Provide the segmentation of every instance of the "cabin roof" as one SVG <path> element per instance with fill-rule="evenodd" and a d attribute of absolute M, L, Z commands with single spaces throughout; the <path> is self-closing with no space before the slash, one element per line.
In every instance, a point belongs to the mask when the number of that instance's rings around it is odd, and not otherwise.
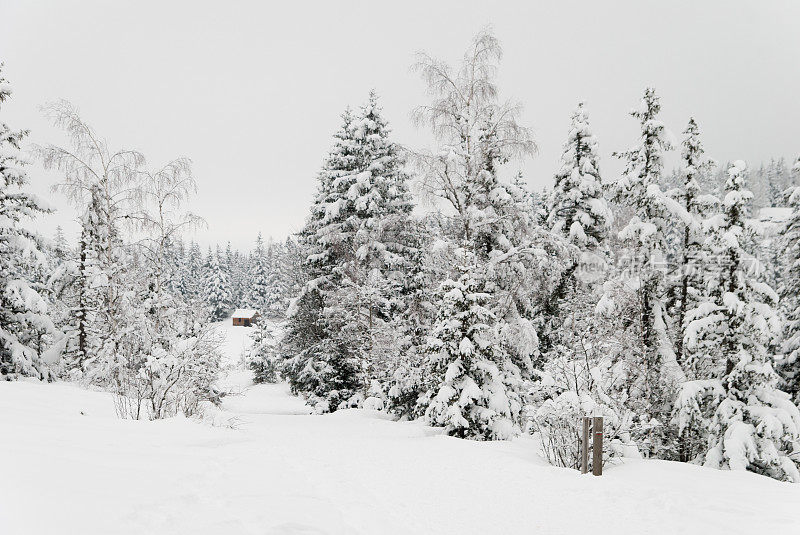
<path fill-rule="evenodd" d="M 258 312 L 254 309 L 236 309 L 231 317 L 236 318 L 243 318 L 252 319 Z"/>

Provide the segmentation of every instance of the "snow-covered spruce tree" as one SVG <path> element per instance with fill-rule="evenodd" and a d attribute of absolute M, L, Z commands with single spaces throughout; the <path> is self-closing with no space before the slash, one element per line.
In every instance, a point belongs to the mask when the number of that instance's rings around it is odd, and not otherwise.
<path fill-rule="evenodd" d="M 354 124 L 354 136 L 358 152 L 357 170 L 360 174 L 349 195 L 353 197 L 358 224 L 354 237 L 355 257 L 349 276 L 356 285 L 352 294 L 357 314 L 368 339 L 367 372 L 370 378 L 382 380 L 392 371 L 397 354 L 402 351 L 400 339 L 416 329 L 413 316 L 407 314 L 415 289 L 414 277 L 419 268 L 419 254 L 415 223 L 410 217 L 413 207 L 404 160 L 397 145 L 390 138 L 390 128 L 382 113 L 377 94 L 371 90 L 367 102 L 360 109 Z"/>
<path fill-rule="evenodd" d="M 800 407 L 800 186 L 793 186 L 786 191 L 787 203 L 792 209 L 792 214 L 781 231 L 780 245 L 784 248 L 781 258 L 783 262 L 784 276 L 782 277 L 783 285 L 780 289 L 780 295 L 782 307 L 785 312 L 786 320 L 784 327 L 783 356 L 779 369 L 787 392 L 794 396 L 795 403 Z M 793 167 L 797 182 L 800 182 L 800 156 Z"/>
<path fill-rule="evenodd" d="M 581 101 L 571 118 L 571 125 L 561 158 L 561 167 L 555 177 L 555 184 L 549 200 L 548 218 L 547 222 L 552 231 L 560 233 L 582 249 L 599 249 L 606 236 L 613 217 L 603 197 L 603 188 L 599 168 L 599 159 L 596 139 L 589 128 L 588 115 Z"/>
<path fill-rule="evenodd" d="M 425 351 L 425 380 L 430 386 L 424 397 L 428 399 L 425 418 L 431 425 L 443 426 L 449 435 L 480 440 L 505 439 L 513 435 L 517 426 L 521 404 L 515 387 L 520 378 L 509 373 L 509 357 L 498 340 L 495 317 L 487 307 L 490 299 L 480 278 L 477 265 L 461 269 L 462 274 L 458 281 L 448 280 L 441 285 L 437 302 L 439 311 Z"/>
<path fill-rule="evenodd" d="M 263 265 L 265 277 L 265 286 L 266 292 L 264 297 L 263 306 L 264 313 L 267 317 L 278 318 L 282 318 L 285 313 L 285 308 L 282 296 L 283 292 L 282 288 L 283 284 L 281 270 L 280 247 L 270 240 L 267 247 Z"/>
<path fill-rule="evenodd" d="M 789 176 L 784 157 L 778 160 L 772 159 L 767 169 L 766 178 L 769 197 L 767 206 L 775 207 L 784 205 L 785 198 L 783 194 L 787 186 Z"/>
<path fill-rule="evenodd" d="M 279 247 L 270 240 L 265 249 L 261 234 L 259 233 L 254 251 L 251 256 L 249 264 L 251 268 L 250 285 L 250 291 L 246 302 L 249 307 L 259 310 L 264 317 L 281 317 L 285 310 L 283 295 L 282 267 Z"/>
<path fill-rule="evenodd" d="M 705 243 L 710 255 L 717 260 L 717 275 L 709 280 L 709 300 L 701 303 L 687 315 L 692 320 L 687 330 L 687 344 L 696 351 L 703 350 L 705 358 L 711 363 L 710 375 L 701 389 L 693 381 L 684 385 L 684 391 L 697 392 L 714 402 L 720 400 L 705 423 L 709 443 L 703 461 L 706 466 L 736 470 L 748 470 L 782 480 L 800 482 L 800 473 L 792 457 L 800 448 L 800 410 L 791 401 L 789 395 L 778 389 L 779 378 L 772 366 L 774 358 L 768 351 L 768 343 L 779 333 L 780 320 L 773 307 L 777 302 L 777 294 L 759 279 L 760 263 L 745 248 L 747 243 L 746 206 L 752 195 L 745 187 L 746 165 L 738 160 L 730 166 L 722 212 L 709 220 L 710 234 Z M 682 395 L 686 402 L 677 407 L 682 411 L 688 402 L 703 407 L 696 395 Z"/>
<path fill-rule="evenodd" d="M 220 259 L 222 254 L 218 245 L 215 251 L 209 250 L 206 262 L 204 284 L 204 301 L 207 307 L 212 321 L 219 321 L 227 317 L 231 310 L 231 296 L 227 274 L 223 269 Z"/>
<path fill-rule="evenodd" d="M 567 267 L 547 301 L 546 322 L 540 330 L 540 349 L 545 353 L 564 350 L 564 342 L 568 346 L 574 345 L 566 340 L 573 335 L 562 327 L 567 313 L 560 308 L 571 300 L 575 304 L 582 301 L 588 307 L 593 299 L 588 294 L 593 290 L 578 283 L 576 270 L 602 263 L 608 252 L 606 241 L 613 216 L 603 195 L 603 187 L 600 175 L 596 139 L 590 129 L 584 103 L 580 102 L 571 119 L 571 125 L 561 158 L 561 167 L 555 177 L 555 185 L 548 198 L 547 218 L 546 225 L 553 232 L 562 236 L 579 250 L 579 256 Z M 576 300 L 576 291 L 584 295 Z"/>
<path fill-rule="evenodd" d="M 246 357 L 247 366 L 253 371 L 253 379 L 254 383 L 276 383 L 279 378 L 279 357 L 276 345 L 276 337 L 274 324 L 264 318 L 257 323 L 251 334 L 252 344 Z"/>
<path fill-rule="evenodd" d="M 233 308 L 240 307 L 245 301 L 249 294 L 250 285 L 249 280 L 249 267 L 244 256 L 238 251 L 233 250 L 230 242 L 227 242 L 224 254 L 220 258 L 220 263 L 223 270 L 226 274 L 229 282 L 230 302 Z"/>
<path fill-rule="evenodd" d="M 66 355 L 67 369 L 74 369 L 84 373 L 98 361 L 100 350 L 103 344 L 101 321 L 104 302 L 102 287 L 105 279 L 98 249 L 101 244 L 100 227 L 102 219 L 102 206 L 101 195 L 97 188 L 93 188 L 86 211 L 81 220 L 82 227 L 79 245 L 77 272 L 77 299 L 73 309 L 74 324 L 71 331 L 75 338 L 75 343 L 69 346 L 73 349 Z"/>
<path fill-rule="evenodd" d="M 283 253 L 280 257 L 278 267 L 279 273 L 282 307 L 284 311 L 288 310 L 289 304 L 299 293 L 306 280 L 306 273 L 303 267 L 305 259 L 300 246 L 294 237 L 288 236 L 283 245 Z"/>
<path fill-rule="evenodd" d="M 642 350 L 628 364 L 631 374 L 629 388 L 634 411 L 639 415 L 642 432 L 635 437 L 646 455 L 671 456 L 667 451 L 672 447 L 671 430 L 666 428 L 672 408 L 672 391 L 684 377 L 675 357 L 673 345 L 668 333 L 668 321 L 665 311 L 665 281 L 663 265 L 666 254 L 666 236 L 670 220 L 674 212 L 681 212 L 680 206 L 664 194 L 659 185 L 662 180 L 664 152 L 672 149 L 664 124 L 658 117 L 660 101 L 653 88 L 647 88 L 640 105 L 629 113 L 640 123 L 641 135 L 639 143 L 631 149 L 615 155 L 625 163 L 623 175 L 612 187 L 612 200 L 631 209 L 634 214 L 619 234 L 619 238 L 629 245 L 633 270 L 627 276 L 629 285 L 636 288 L 638 306 L 636 326 Z M 653 427 L 656 422 L 661 426 Z"/>
<path fill-rule="evenodd" d="M 256 245 L 251 255 L 250 264 L 252 271 L 250 279 L 251 281 L 249 294 L 245 302 L 246 306 L 253 308 L 262 312 L 267 308 L 266 304 L 269 292 L 268 281 L 268 267 L 263 240 L 260 231 L 256 240 Z"/>
<path fill-rule="evenodd" d="M 57 263 L 65 261 L 70 256 L 71 250 L 70 246 L 64 234 L 63 228 L 59 224 L 56 229 L 52 242 L 52 254 Z"/>
<path fill-rule="evenodd" d="M 199 302 L 202 298 L 203 282 L 205 273 L 204 268 L 203 255 L 198 243 L 192 241 L 189 246 L 188 253 L 185 258 L 185 264 L 182 275 L 186 278 L 183 284 L 184 296 L 189 302 Z"/>
<path fill-rule="evenodd" d="M 341 188 L 346 185 L 344 194 L 352 183 L 351 177 L 357 166 L 357 151 L 354 139 L 353 115 L 349 107 L 342 116 L 343 124 L 334 137 L 334 144 L 318 176 L 318 186 L 314 201 L 304 227 L 300 233 L 300 247 L 304 256 L 304 283 L 289 307 L 286 329 L 279 347 L 282 359 L 281 372 L 288 381 L 293 392 L 302 395 L 319 412 L 334 411 L 357 392 L 363 383 L 363 364 L 359 352 L 361 344 L 352 344 L 342 338 L 341 326 L 342 319 L 336 317 L 328 307 L 330 293 L 342 286 L 343 270 L 352 251 L 352 221 L 346 213 Z"/>
<path fill-rule="evenodd" d="M 548 194 L 545 226 L 568 241 L 577 251 L 576 256 L 567 263 L 543 308 L 545 322 L 540 329 L 539 342 L 542 364 L 530 414 L 530 432 L 539 439 L 543 454 L 552 465 L 578 468 L 580 455 L 576 440 L 580 432 L 581 416 L 599 414 L 604 415 L 604 461 L 621 454 L 620 436 L 628 441 L 625 412 L 620 400 L 609 397 L 616 378 L 612 365 L 614 352 L 609 350 L 618 339 L 607 327 L 608 322 L 596 314 L 595 305 L 599 298 L 600 282 L 610 251 L 608 238 L 613 216 L 605 199 L 599 169 L 597 142 L 589 127 L 587 114 L 582 102 L 574 112 L 553 190 Z"/>
<path fill-rule="evenodd" d="M 677 265 L 670 282 L 670 298 L 667 303 L 667 310 L 674 314 L 675 342 L 675 355 L 689 376 L 694 375 L 688 371 L 691 367 L 691 363 L 687 363 L 687 357 L 683 346 L 686 312 L 696 306 L 697 302 L 703 298 L 702 263 L 701 247 L 705 237 L 702 228 L 702 218 L 718 201 L 712 196 L 702 194 L 700 185 L 703 175 L 708 174 L 713 168 L 713 163 L 705 158 L 698 125 L 692 116 L 684 132 L 684 138 L 682 142 L 682 166 L 679 174 L 683 177 L 682 186 L 669 191 L 670 195 L 681 204 L 685 217 L 678 220 L 678 238 L 679 252 L 677 256 Z"/>
<path fill-rule="evenodd" d="M 452 269 L 463 262 L 463 254 L 468 254 L 485 274 L 490 300 L 487 306 L 497 319 L 500 342 L 509 356 L 507 363 L 513 367 L 502 373 L 518 373 L 525 379 L 531 377 L 538 350 L 537 326 L 545 323 L 542 318 L 545 302 L 560 279 L 572 254 L 565 241 L 551 233 L 534 228 L 535 216 L 532 211 L 529 194 L 520 183 L 509 183 L 500 179 L 499 174 L 503 166 L 517 157 L 531 154 L 536 150 L 530 131 L 519 123 L 520 106 L 516 103 L 499 101 L 495 80 L 498 63 L 502 55 L 500 44 L 492 34 L 484 30 L 476 36 L 465 53 L 462 64 L 456 69 L 426 54 L 420 54 L 415 67 L 426 82 L 433 101 L 416 109 L 414 115 L 417 123 L 429 126 L 437 139 L 437 150 L 417 153 L 416 158 L 421 174 L 422 192 L 452 206 L 455 215 L 440 226 L 444 231 L 435 249 L 450 254 L 447 271 L 439 281 L 461 276 Z M 515 397 L 517 386 L 509 383 L 508 397 Z"/>
<path fill-rule="evenodd" d="M 59 358 L 58 349 L 44 353 L 41 336 L 49 337 L 51 344 L 61 337 L 48 314 L 47 301 L 40 295 L 41 287 L 31 281 L 25 266 L 31 262 L 44 262 L 45 258 L 40 249 L 41 239 L 29 226 L 35 217 L 51 210 L 25 190 L 28 182 L 27 173 L 24 167 L 27 163 L 21 152 L 21 144 L 28 132 L 11 130 L 8 125 L 0 120 L 0 379 L 13 379 L 20 375 L 49 379 L 53 376 L 48 364 L 53 364 Z M 0 63 L 0 109 L 7 102 L 12 92 L 9 84 L 2 76 L 3 65 Z"/>
<path fill-rule="evenodd" d="M 344 124 L 336 136 L 335 144 L 319 177 L 319 187 L 311 215 L 301 236 L 308 255 L 306 265 L 310 280 L 301 291 L 298 306 L 320 304 L 323 308 L 319 315 L 295 315 L 295 319 L 315 317 L 324 324 L 319 332 L 328 333 L 308 348 L 308 338 L 294 333 L 294 320 L 291 314 L 286 339 L 293 354 L 284 373 L 298 392 L 303 392 L 320 411 L 336 410 L 347 398 L 366 389 L 366 375 L 383 375 L 391 365 L 385 359 L 394 353 L 396 338 L 392 323 L 396 314 L 404 308 L 399 296 L 414 252 L 408 237 L 411 206 L 403 163 L 396 145 L 390 141 L 388 125 L 381 115 L 376 96 L 373 92 L 356 117 L 349 110 L 344 113 Z M 295 371 L 322 370 L 326 363 L 336 363 L 330 374 L 320 374 L 304 388 Z M 304 341 L 302 346 L 292 346 L 292 340 Z M 352 385 L 349 391 L 341 389 L 342 384 Z"/>

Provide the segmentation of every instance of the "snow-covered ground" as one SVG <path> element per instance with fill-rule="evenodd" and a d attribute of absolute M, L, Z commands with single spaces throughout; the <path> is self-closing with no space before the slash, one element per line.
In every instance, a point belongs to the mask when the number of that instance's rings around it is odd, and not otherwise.
<path fill-rule="evenodd" d="M 24 381 L 0 384 L 0 534 L 36 534 L 458 534 L 568 534 L 586 531 L 598 534 L 677 534 L 800 533 L 800 487 L 747 473 L 725 472 L 663 461 L 633 461 L 608 469 L 602 478 L 547 466 L 534 454 L 531 440 L 485 443 L 452 439 L 417 423 L 395 422 L 374 411 L 350 410 L 322 416 L 310 415 L 301 401 L 291 396 L 285 384 L 251 386 L 248 372 L 231 367 L 224 384 L 243 394 L 226 398 L 218 421 L 230 421 L 236 428 L 218 427 L 181 418 L 154 422 L 118 420 L 110 395 L 65 384 L 46 384 Z M 247 329 L 226 326 L 228 361 L 237 364 Z"/>

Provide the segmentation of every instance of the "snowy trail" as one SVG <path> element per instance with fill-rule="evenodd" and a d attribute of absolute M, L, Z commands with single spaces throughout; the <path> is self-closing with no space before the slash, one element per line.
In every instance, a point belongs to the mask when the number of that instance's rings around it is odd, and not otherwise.
<path fill-rule="evenodd" d="M 251 385 L 249 372 L 236 368 L 246 329 L 225 327 L 230 368 L 223 384 L 242 394 L 226 397 L 219 416 L 236 421 L 235 430 L 179 419 L 156 422 L 136 422 L 116 419 L 110 394 L 87 391 L 68 384 L 0 383 L 0 455 L 6 461 L 0 471 L 0 534 L 57 534 L 417 534 L 526 533 L 565 534 L 585 531 L 594 518 L 596 534 L 800 533 L 800 485 L 785 484 L 751 474 L 724 472 L 662 461 L 636 461 L 609 469 L 601 479 L 547 466 L 534 455 L 530 441 L 482 443 L 452 439 L 417 423 L 395 422 L 375 411 L 349 410 L 323 416 L 310 415 L 302 401 L 289 395 L 287 385 Z"/>

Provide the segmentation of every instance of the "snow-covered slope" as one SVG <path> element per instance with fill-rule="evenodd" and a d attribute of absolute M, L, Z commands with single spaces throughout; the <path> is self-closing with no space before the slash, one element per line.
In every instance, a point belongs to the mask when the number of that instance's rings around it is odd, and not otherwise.
<path fill-rule="evenodd" d="M 111 396 L 70 385 L 32 382 L 0 383 L 0 534 L 36 534 L 379 534 L 560 533 L 633 534 L 800 533 L 800 487 L 747 473 L 724 472 L 662 461 L 633 461 L 610 469 L 600 478 L 547 466 L 534 454 L 530 440 L 484 443 L 453 439 L 416 423 L 394 422 L 376 411 L 350 410 L 322 416 L 310 415 L 301 401 L 289 395 L 286 385 L 249 385 L 248 371 L 230 370 L 226 385 L 244 394 L 226 398 L 223 412 L 236 429 L 177 419 L 155 422 L 138 422 L 116 419 Z M 241 339 L 229 342 L 229 347 L 240 347 Z M 237 337 L 246 331 L 229 329 Z"/>

